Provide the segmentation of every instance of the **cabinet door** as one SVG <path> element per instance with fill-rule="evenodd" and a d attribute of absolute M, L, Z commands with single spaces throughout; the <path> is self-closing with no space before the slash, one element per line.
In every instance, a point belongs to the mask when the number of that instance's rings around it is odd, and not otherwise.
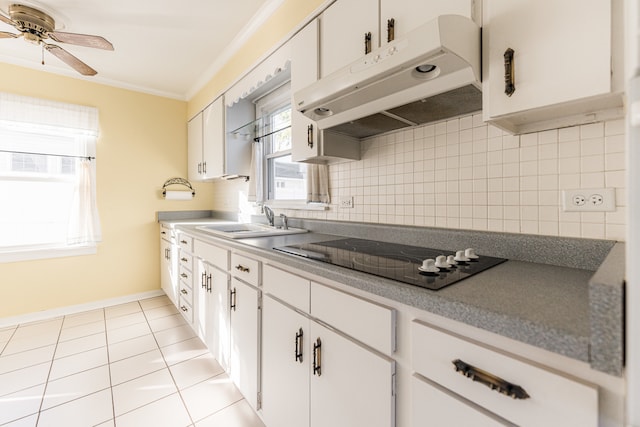
<path fill-rule="evenodd" d="M 460 426 L 493 427 L 516 426 L 463 399 L 442 387 L 423 378 L 414 375 L 411 379 L 412 397 L 411 425 L 415 427 L 422 426 Z"/>
<path fill-rule="evenodd" d="M 609 92 L 611 87 L 611 1 L 590 2 L 587 8 L 582 0 L 551 1 L 527 0 L 488 0 L 483 3 L 484 22 L 483 35 L 483 80 L 484 120 L 507 114 L 558 104 Z M 514 50 L 514 60 L 515 92 L 510 96 L 505 95 L 505 76 L 504 53 L 509 48 Z"/>
<path fill-rule="evenodd" d="M 223 97 L 219 97 L 203 111 L 203 156 L 203 175 L 204 179 L 210 179 L 219 177 L 225 174 L 225 128 L 225 123 Z"/>
<path fill-rule="evenodd" d="M 216 269 L 212 269 L 211 285 L 211 292 L 209 295 L 209 307 L 211 314 L 210 320 L 211 324 L 211 334 L 206 342 L 208 349 L 226 372 L 229 368 L 230 350 L 230 328 L 228 291 L 229 285 L 229 277 L 227 273 Z"/>
<path fill-rule="evenodd" d="M 382 45 L 386 44 L 388 35 L 387 30 L 388 20 L 394 19 L 394 28 L 395 38 L 399 38 L 408 32 L 431 20 L 445 14 L 452 14 L 461 15 L 469 18 L 473 18 L 473 0 L 437 0 L 433 1 L 415 0 L 380 0 L 381 17 L 380 24 L 380 36 Z"/>
<path fill-rule="evenodd" d="M 291 125 L 292 139 L 292 161 L 297 162 L 315 158 L 321 155 L 318 128 L 315 122 L 296 110 L 292 109 Z"/>
<path fill-rule="evenodd" d="M 234 278 L 231 285 L 230 296 L 231 347 L 230 376 L 247 401 L 253 408 L 257 410 L 259 340 L 258 333 L 259 327 L 258 290 Z"/>
<path fill-rule="evenodd" d="M 199 113 L 188 122 L 188 179 L 191 181 L 197 181 L 202 180 L 203 133 L 203 118 L 202 113 Z"/>
<path fill-rule="evenodd" d="M 309 369 L 311 360 L 310 349 L 309 320 L 292 309 L 266 295 L 264 299 L 262 327 L 262 380 L 261 384 L 262 394 L 262 415 L 267 426 L 290 427 L 309 427 L 309 385 L 310 373 Z"/>
<path fill-rule="evenodd" d="M 325 10 L 320 19 L 320 39 L 321 77 L 324 77 L 365 55 L 365 34 L 370 32 L 372 50 L 379 46 L 379 35 L 378 31 L 379 21 L 379 9 L 378 0 L 339 0 Z"/>
<path fill-rule="evenodd" d="M 163 239 L 160 240 L 161 280 L 161 287 L 163 290 L 173 303 L 177 305 L 177 290 L 178 284 L 177 271 L 177 248 L 168 241 Z"/>
<path fill-rule="evenodd" d="M 312 346 L 320 339 L 321 348 L 314 351 L 321 372 L 315 372 L 312 367 L 311 388 L 311 404 L 310 413 L 311 427 L 351 427 L 356 426 L 379 427 L 395 426 L 395 395 L 394 391 L 395 369 L 395 361 L 379 355 L 351 340 L 315 322 L 310 323 Z"/>
<path fill-rule="evenodd" d="M 301 89 L 317 81 L 319 70 L 319 23 L 317 18 L 307 24 L 291 41 L 291 90 L 292 94 Z"/>

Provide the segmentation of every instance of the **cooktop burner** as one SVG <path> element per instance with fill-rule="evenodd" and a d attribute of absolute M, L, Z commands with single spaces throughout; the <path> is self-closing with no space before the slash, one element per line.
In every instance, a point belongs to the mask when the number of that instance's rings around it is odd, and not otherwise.
<path fill-rule="evenodd" d="M 435 249 L 361 239 L 347 238 L 313 243 L 279 247 L 273 248 L 279 251 L 379 276 L 433 290 L 437 290 L 464 279 L 506 261 L 506 259 L 483 256 L 445 268 L 439 268 L 437 272 L 428 273 L 419 270 L 425 259 L 435 259 L 439 256 L 456 256 L 454 252 Z"/>

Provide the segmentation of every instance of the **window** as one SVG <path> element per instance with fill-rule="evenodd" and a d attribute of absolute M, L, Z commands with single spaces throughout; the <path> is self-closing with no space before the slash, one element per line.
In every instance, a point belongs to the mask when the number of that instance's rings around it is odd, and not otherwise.
<path fill-rule="evenodd" d="M 262 138 L 265 166 L 263 183 L 267 201 L 306 201 L 307 193 L 306 183 L 307 171 L 307 165 L 291 161 L 291 152 L 292 146 L 291 123 L 290 86 L 286 84 L 262 98 L 256 104 L 256 113 L 258 117 L 262 117 L 261 133 L 266 136 Z"/>
<path fill-rule="evenodd" d="M 97 137 L 97 110 L 93 108 L 53 102 L 4 93 L 0 93 L 0 207 L 0 260 L 9 261 L 95 252 L 95 243 L 100 240 L 100 230 L 95 197 L 95 145 Z"/>

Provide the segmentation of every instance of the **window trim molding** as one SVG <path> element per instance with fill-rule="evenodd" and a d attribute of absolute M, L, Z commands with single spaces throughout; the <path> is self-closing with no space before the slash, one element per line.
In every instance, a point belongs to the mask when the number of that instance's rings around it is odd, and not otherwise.
<path fill-rule="evenodd" d="M 12 249 L 11 251 L 0 251 L 0 263 L 6 263 L 37 260 L 88 255 L 93 255 L 97 254 L 97 245 L 93 244 L 94 245 L 71 246 L 59 246 L 48 248 L 39 248 L 19 250 Z"/>

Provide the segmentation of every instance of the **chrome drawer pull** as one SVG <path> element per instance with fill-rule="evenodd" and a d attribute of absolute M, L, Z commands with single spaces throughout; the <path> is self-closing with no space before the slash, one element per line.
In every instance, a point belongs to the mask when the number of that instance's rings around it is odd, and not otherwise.
<path fill-rule="evenodd" d="M 186 278 L 188 278 L 188 275 L 184 273 L 181 273 L 181 277 Z"/>
<path fill-rule="evenodd" d="M 183 305 L 182 307 L 181 305 L 181 309 L 183 312 L 187 312 L 188 310 L 188 308 L 187 307 Z"/>
<path fill-rule="evenodd" d="M 181 261 L 186 262 L 188 261 L 188 259 L 184 257 L 183 258 L 182 256 Z"/>
<path fill-rule="evenodd" d="M 185 295 L 189 294 L 187 293 L 189 292 L 184 289 L 181 289 L 181 293 Z"/>
<path fill-rule="evenodd" d="M 185 240 L 181 240 L 180 243 L 182 244 L 186 244 L 189 243 Z"/>
<path fill-rule="evenodd" d="M 245 267 L 241 265 L 238 265 L 234 268 L 239 271 L 244 273 L 248 273 L 250 272 L 250 268 L 249 267 Z"/>
<path fill-rule="evenodd" d="M 526 399 L 530 397 L 526 391 L 520 386 L 513 384 L 494 375 L 466 363 L 458 359 L 452 361 L 456 371 L 469 378 L 473 381 L 475 381 L 485 385 L 491 389 L 511 397 L 514 399 Z"/>

